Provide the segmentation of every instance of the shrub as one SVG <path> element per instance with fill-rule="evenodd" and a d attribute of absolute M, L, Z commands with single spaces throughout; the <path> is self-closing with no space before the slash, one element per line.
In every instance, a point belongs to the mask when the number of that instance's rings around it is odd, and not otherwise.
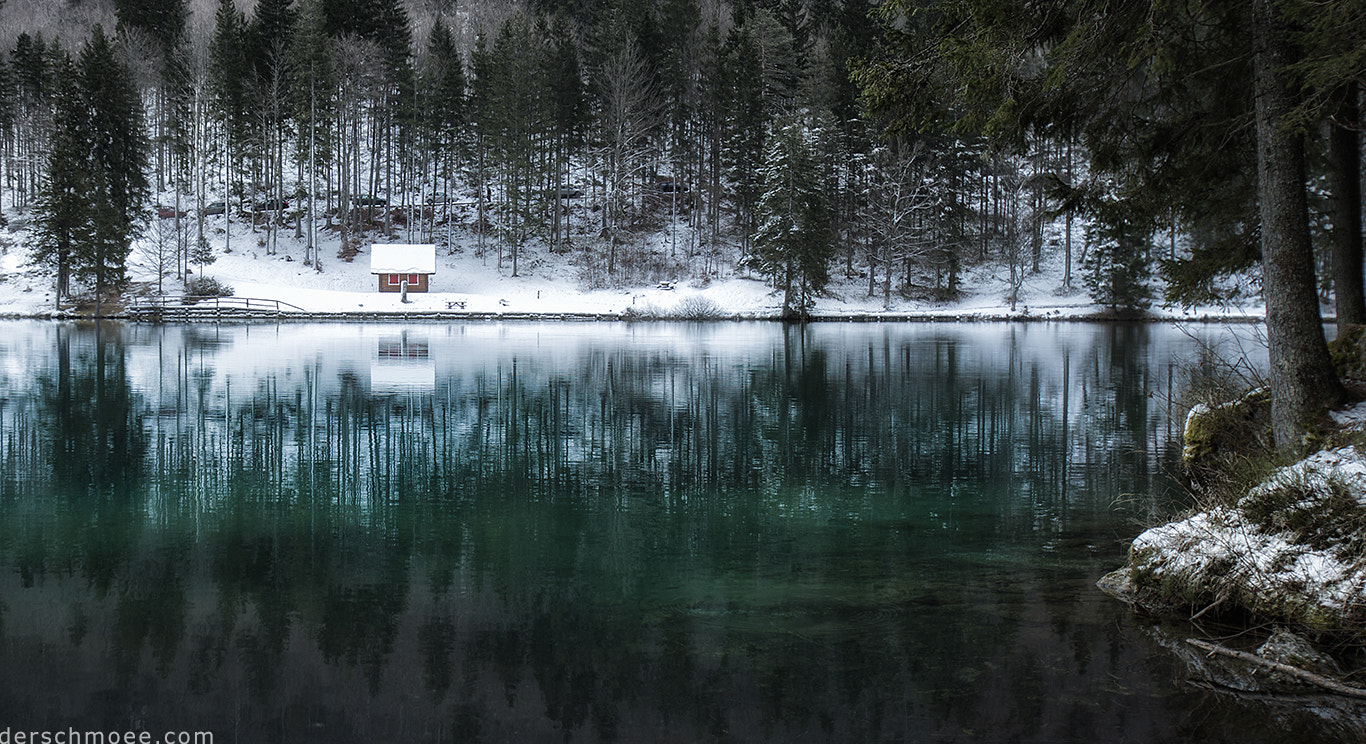
<path fill-rule="evenodd" d="M 689 295 L 680 302 L 673 312 L 673 316 L 685 320 L 714 320 L 725 316 L 722 308 L 710 299 L 700 295 Z"/>
<path fill-rule="evenodd" d="M 194 297 L 226 297 L 235 294 L 233 288 L 210 277 L 199 276 L 186 283 L 186 295 Z"/>

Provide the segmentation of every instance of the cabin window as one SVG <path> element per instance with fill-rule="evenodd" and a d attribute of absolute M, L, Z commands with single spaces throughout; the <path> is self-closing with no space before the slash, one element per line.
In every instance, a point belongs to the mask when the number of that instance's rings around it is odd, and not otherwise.
<path fill-rule="evenodd" d="M 399 286 L 401 283 L 401 279 L 399 274 L 390 274 L 388 278 L 388 283 L 392 286 Z"/>
<path fill-rule="evenodd" d="M 410 274 L 408 277 L 408 285 L 415 285 L 419 284 L 419 274 Z"/>

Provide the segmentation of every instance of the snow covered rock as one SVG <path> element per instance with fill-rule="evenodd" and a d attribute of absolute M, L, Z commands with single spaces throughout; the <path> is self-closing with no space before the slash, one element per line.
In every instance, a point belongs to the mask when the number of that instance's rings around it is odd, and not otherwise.
<path fill-rule="evenodd" d="M 1143 532 L 1131 545 L 1128 565 L 1101 580 L 1100 587 L 1106 592 L 1151 611 L 1166 612 L 1182 608 L 1194 613 L 1211 606 L 1247 608 L 1259 615 L 1322 630 L 1360 630 L 1366 627 L 1366 455 L 1352 447 L 1323 451 L 1276 471 L 1232 506 L 1219 506 Z"/>

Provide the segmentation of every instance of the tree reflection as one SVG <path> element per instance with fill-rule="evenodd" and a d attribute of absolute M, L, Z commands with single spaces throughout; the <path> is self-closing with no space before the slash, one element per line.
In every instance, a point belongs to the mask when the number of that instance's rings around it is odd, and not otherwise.
<path fill-rule="evenodd" d="M 1058 566 L 1050 551 L 1095 540 L 1120 489 L 1157 489 L 1163 412 L 1146 394 L 1170 359 L 1153 360 L 1148 332 L 1117 326 L 1077 335 L 1016 326 L 983 331 L 986 342 L 949 331 L 781 329 L 766 348 L 740 356 L 589 343 L 565 360 L 522 349 L 457 367 L 446 360 L 439 335 L 387 337 L 350 355 L 317 354 L 260 371 L 235 346 L 261 330 L 157 330 L 130 341 L 109 330 L 60 327 L 31 399 L 16 387 L 0 394 L 0 561 L 14 568 L 15 589 L 2 595 L 32 618 L 56 606 L 60 632 L 39 642 L 63 644 L 69 664 L 56 678 L 79 703 L 49 719 L 79 721 L 108 678 L 159 677 L 161 696 L 134 696 L 155 717 L 219 724 L 249 739 L 298 738 L 440 740 L 720 738 L 755 740 L 965 737 L 988 721 L 1027 740 L 1049 734 L 1048 700 L 1111 674 L 1109 640 L 1083 634 L 1074 563 L 1093 560 L 1084 547 Z M 0 710 L 20 710 L 41 680 L 9 666 Z M 1082 676 L 1060 680 L 1059 657 Z"/>

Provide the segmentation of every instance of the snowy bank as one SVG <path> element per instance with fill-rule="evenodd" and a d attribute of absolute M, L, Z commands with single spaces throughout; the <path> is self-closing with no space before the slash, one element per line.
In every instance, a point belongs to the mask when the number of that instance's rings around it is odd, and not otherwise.
<path fill-rule="evenodd" d="M 770 284 L 728 262 L 715 262 L 703 274 L 684 271 L 611 287 L 583 267 L 585 252 L 558 253 L 531 243 L 525 247 L 515 276 L 506 255 L 500 263 L 491 239 L 482 249 L 478 234 L 461 228 L 439 242 L 428 293 L 409 292 L 406 304 L 397 293 L 378 293 L 370 265 L 374 242 L 403 243 L 423 240 L 423 234 L 371 235 L 358 254 L 342 259 L 337 236 L 320 230 L 318 250 L 309 252 L 306 241 L 281 228 L 267 246 L 266 233 L 241 220 L 229 223 L 217 216 L 206 218 L 206 231 L 215 259 L 202 274 L 230 286 L 237 297 L 285 303 L 284 312 L 304 319 L 383 318 L 551 318 L 562 317 L 706 319 L 777 319 L 783 300 Z M 832 271 L 832 281 L 813 309 L 815 319 L 884 321 L 1091 320 L 1106 316 L 1103 308 L 1093 302 L 1076 278 L 1072 287 L 1063 287 L 1064 258 L 1049 252 L 1037 272 L 1026 273 L 1019 287 L 1012 287 L 1007 268 L 992 262 L 963 266 L 957 299 L 937 302 L 932 287 L 919 287 L 884 298 L 879 287 L 870 295 L 868 276 L 839 269 Z M 30 224 L 16 230 L 17 219 L 8 232 L 0 232 L 0 317 L 49 317 L 55 309 L 53 273 L 29 262 L 33 237 Z M 1147 319 L 1231 322 L 1261 320 L 1265 314 L 1254 292 L 1241 306 L 1184 308 L 1153 307 Z M 130 295 L 158 293 L 155 242 L 149 237 L 137 242 L 129 259 Z M 643 251 L 664 260 L 673 250 L 667 229 L 638 236 Z M 181 281 L 164 273 L 159 289 L 170 296 L 183 292 Z"/>
<path fill-rule="evenodd" d="M 1198 614 L 1210 609 L 1245 609 L 1265 618 L 1323 631 L 1362 632 L 1366 627 L 1366 454 L 1359 445 L 1316 452 L 1303 460 L 1277 470 L 1233 504 L 1217 505 L 1184 519 L 1143 531 L 1130 546 L 1128 565 L 1102 578 L 1099 584 L 1104 591 L 1148 611 Z M 1339 425 L 1356 426 L 1366 414 L 1366 403 L 1336 415 Z"/>

